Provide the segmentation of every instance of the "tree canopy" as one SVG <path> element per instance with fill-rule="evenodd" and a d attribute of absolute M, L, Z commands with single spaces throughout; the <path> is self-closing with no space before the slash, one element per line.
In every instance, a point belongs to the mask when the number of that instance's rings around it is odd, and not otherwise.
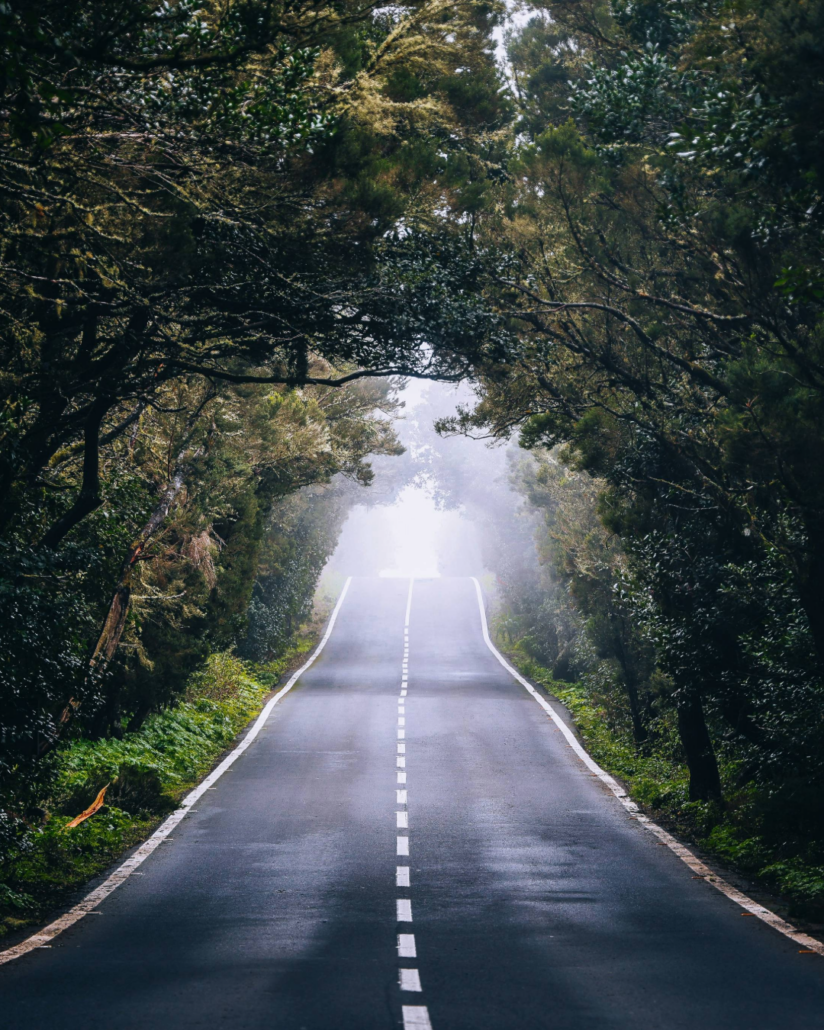
<path fill-rule="evenodd" d="M 479 405 L 444 426 L 507 436 L 517 428 L 526 447 L 565 445 L 564 460 L 603 481 L 599 507 L 604 525 L 619 537 L 629 562 L 633 611 L 672 682 L 695 798 L 718 797 L 722 789 L 705 718 L 719 719 L 762 770 L 821 772 L 820 710 L 824 651 L 822 421 L 822 167 L 821 4 L 649 2 L 637 4 L 553 3 L 510 38 L 510 51 L 520 117 L 507 166 L 507 175 L 475 229 L 471 260 L 484 262 L 484 295 L 518 341 L 503 361 L 486 365 Z"/>

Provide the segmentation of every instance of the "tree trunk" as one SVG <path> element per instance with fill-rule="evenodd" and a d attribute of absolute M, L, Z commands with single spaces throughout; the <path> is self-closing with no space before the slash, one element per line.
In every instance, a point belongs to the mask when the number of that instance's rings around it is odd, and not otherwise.
<path fill-rule="evenodd" d="M 164 522 L 183 485 L 186 467 L 178 467 L 174 477 L 164 490 L 159 504 L 132 544 L 122 566 L 109 608 L 89 664 L 89 675 L 102 672 L 117 650 L 126 624 L 130 603 L 134 568 L 154 535 Z M 59 717 L 56 734 L 41 745 L 37 754 L 41 756 L 52 750 L 71 721 L 80 703 L 72 697 Z"/>
<path fill-rule="evenodd" d="M 641 714 L 638 697 L 637 682 L 631 672 L 624 668 L 625 682 L 625 689 L 630 711 L 634 739 L 637 745 L 645 744 L 649 736 Z"/>
<path fill-rule="evenodd" d="M 90 316 L 83 327 L 81 345 L 76 355 L 69 361 L 65 349 L 69 327 L 62 319 L 54 317 L 53 305 L 48 304 L 40 321 L 46 339 L 42 347 L 41 382 L 31 399 L 37 414 L 10 455 L 4 455 L 0 463 L 0 533 L 17 519 L 23 495 L 36 486 L 40 473 L 52 457 L 88 425 L 84 398 L 90 397 L 92 409 L 99 403 L 103 395 L 114 397 L 122 396 L 123 387 L 132 385 L 123 379 L 124 370 L 140 351 L 144 343 L 150 316 L 149 310 L 141 308 L 132 314 L 123 337 L 98 358 L 94 355 L 97 339 L 97 316 Z M 131 396 L 133 390 L 127 389 L 124 395 Z"/>
<path fill-rule="evenodd" d="M 64 440 L 61 434 L 67 400 L 55 389 L 38 398 L 39 414 L 11 451 L 5 450 L 0 466 L 0 533 L 4 533 L 17 519 L 25 491 L 30 489 L 36 484 L 39 473 Z"/>
<path fill-rule="evenodd" d="M 163 524 L 183 487 L 185 478 L 193 462 L 203 453 L 204 448 L 200 447 L 187 456 L 187 450 L 194 427 L 207 403 L 215 396 L 211 390 L 189 418 L 184 445 L 179 453 L 174 473 L 164 490 L 159 504 L 132 544 L 122 566 L 120 575 L 114 590 L 110 606 L 90 662 L 90 668 L 104 669 L 119 646 L 129 609 L 134 568 L 154 535 Z"/>
<path fill-rule="evenodd" d="M 690 775 L 689 796 L 691 801 L 721 800 L 722 792 L 718 767 L 700 699 L 696 694 L 692 693 L 677 703 L 677 713 L 679 736 L 685 752 Z"/>
<path fill-rule="evenodd" d="M 634 738 L 635 742 L 640 745 L 646 742 L 648 735 L 640 709 L 638 694 L 638 678 L 636 674 L 634 662 L 628 654 L 625 646 L 621 626 L 615 628 L 614 637 L 614 650 L 623 674 L 625 690 L 629 706 Z"/>
<path fill-rule="evenodd" d="M 104 397 L 95 401 L 88 415 L 84 429 L 83 475 L 80 490 L 74 502 L 65 514 L 52 525 L 41 540 L 41 547 L 55 548 L 72 529 L 101 505 L 103 500 L 100 486 L 99 457 L 101 424 L 110 406 L 110 398 Z"/>
<path fill-rule="evenodd" d="M 113 593 L 113 597 L 90 663 L 93 668 L 104 668 L 112 658 L 119 645 L 126 622 L 129 609 L 134 568 L 154 535 L 164 522 L 184 483 L 185 469 L 179 466 L 173 478 L 164 490 L 159 504 L 132 544 L 121 568 L 121 572 Z"/>

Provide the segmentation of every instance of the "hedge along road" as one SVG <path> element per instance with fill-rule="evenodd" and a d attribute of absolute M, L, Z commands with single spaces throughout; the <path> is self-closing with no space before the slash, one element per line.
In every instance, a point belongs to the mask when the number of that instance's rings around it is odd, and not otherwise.
<path fill-rule="evenodd" d="M 630 1028 L 634 1030 L 796 1028 L 820 1025 L 824 992 L 824 961 L 714 889 L 636 819 L 572 749 L 561 729 L 490 653 L 484 639 L 475 586 L 469 578 L 417 581 L 353 579 L 323 653 L 270 714 L 240 758 L 206 790 L 166 840 L 91 913 L 40 947 L 0 967 L 0 1024 L 5 1028 L 276 1028 L 280 1030 L 360 1030 L 406 1026 L 437 1030 Z"/>

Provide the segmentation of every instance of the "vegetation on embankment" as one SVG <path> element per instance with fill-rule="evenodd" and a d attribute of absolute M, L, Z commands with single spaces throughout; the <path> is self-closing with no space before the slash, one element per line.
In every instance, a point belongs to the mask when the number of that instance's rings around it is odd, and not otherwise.
<path fill-rule="evenodd" d="M 75 739 L 52 754 L 48 796 L 41 800 L 40 823 L 26 839 L 25 848 L 0 866 L 0 937 L 44 918 L 75 889 L 110 865 L 123 851 L 143 840 L 197 782 L 207 773 L 240 732 L 260 710 L 267 695 L 312 647 L 318 635 L 312 631 L 300 637 L 275 661 L 255 666 L 226 651 L 210 656 L 202 670 L 191 677 L 183 698 L 175 705 L 151 715 L 139 730 L 119 738 Z M 106 786 L 105 806 L 74 828 L 66 828 L 72 819 L 85 810 Z"/>
<path fill-rule="evenodd" d="M 557 681 L 552 674 L 517 646 L 508 650 L 508 655 L 522 672 L 565 705 L 589 753 L 605 770 L 620 778 L 636 802 L 682 837 L 698 844 L 702 849 L 783 896 L 791 917 L 817 923 L 824 921 L 824 842 L 808 839 L 803 841 L 781 834 L 770 792 L 751 783 L 741 785 L 740 766 L 730 756 L 719 761 L 725 802 L 689 801 L 689 772 L 679 744 L 674 718 L 660 718 L 648 745 L 642 749 L 610 716 L 608 701 L 581 683 Z"/>

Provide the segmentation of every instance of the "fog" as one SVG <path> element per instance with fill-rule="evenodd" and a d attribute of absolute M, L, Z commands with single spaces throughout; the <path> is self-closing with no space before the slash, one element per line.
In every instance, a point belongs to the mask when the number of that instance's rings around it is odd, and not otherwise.
<path fill-rule="evenodd" d="M 395 429 L 406 451 L 401 457 L 382 457 L 374 460 L 375 482 L 363 492 L 364 502 L 352 508 L 322 580 L 327 584 L 349 575 L 429 578 L 444 575 L 488 575 L 483 556 L 483 528 L 479 514 L 479 490 L 486 495 L 494 493 L 516 506 L 519 502 L 508 487 L 506 450 L 499 445 L 491 448 L 486 442 L 462 437 L 440 438 L 431 426 L 436 418 L 454 414 L 458 404 L 471 404 L 473 396 L 469 387 L 411 381 L 400 395 L 403 406 Z"/>

